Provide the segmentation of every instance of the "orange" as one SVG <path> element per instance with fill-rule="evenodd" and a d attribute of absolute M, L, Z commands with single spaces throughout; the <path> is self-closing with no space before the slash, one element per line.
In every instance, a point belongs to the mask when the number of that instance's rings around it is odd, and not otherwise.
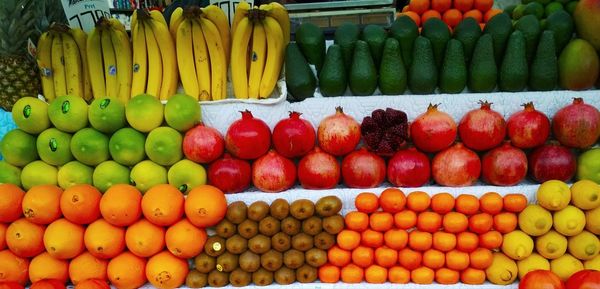
<path fill-rule="evenodd" d="M 446 253 L 446 267 L 450 269 L 460 271 L 465 269 L 470 266 L 469 265 L 470 261 L 468 253 L 462 252 L 457 250 L 453 250 Z"/>
<path fill-rule="evenodd" d="M 438 11 L 434 10 L 429 10 L 427 11 L 421 15 L 421 19 L 423 24 L 427 22 L 429 19 L 434 18 L 442 19 L 442 15 Z"/>
<path fill-rule="evenodd" d="M 462 20 L 463 19 L 463 15 L 462 14 L 459 10 L 455 9 L 451 9 L 444 12 L 444 13 L 442 17 L 443 21 L 447 24 L 452 28 L 456 27 Z"/>
<path fill-rule="evenodd" d="M 398 266 L 394 266 L 388 270 L 388 278 L 390 283 L 399 284 L 406 284 L 410 282 L 410 271 L 402 267 Z"/>
<path fill-rule="evenodd" d="M 65 284 L 58 280 L 52 279 L 42 279 L 31 284 L 30 289 L 66 289 L 66 288 Z"/>
<path fill-rule="evenodd" d="M 393 214 L 399 212 L 403 210 L 406 204 L 406 197 L 404 193 L 400 189 L 394 188 L 386 188 L 381 194 L 379 198 L 379 202 L 381 207 L 383 211 L 388 212 Z"/>
<path fill-rule="evenodd" d="M 399 264 L 403 267 L 409 270 L 413 270 L 421 266 L 422 258 L 422 254 L 419 252 L 408 248 L 404 248 L 406 249 L 403 249 L 398 252 L 398 256 Z"/>
<path fill-rule="evenodd" d="M 458 283 L 460 276 L 459 272 L 457 271 L 446 268 L 439 268 L 435 273 L 435 280 L 437 283 L 447 285 L 454 284 Z"/>
<path fill-rule="evenodd" d="M 175 223 L 182 218 L 184 210 L 184 204 L 185 200 L 183 195 L 175 186 L 167 184 L 162 184 L 153 187 L 146 192 L 142 198 L 141 206 L 143 215 L 151 222 L 159 226 L 169 226 Z"/>
<path fill-rule="evenodd" d="M 471 232 L 462 232 L 457 235 L 457 242 L 456 249 L 463 252 L 471 252 L 477 248 L 478 248 L 479 244 L 479 237 L 475 234 Z"/>
<path fill-rule="evenodd" d="M 409 4 L 409 11 L 412 11 L 420 15 L 422 14 L 429 9 L 430 3 L 430 1 L 428 0 L 411 0 Z"/>
<path fill-rule="evenodd" d="M 141 216 L 141 206 L 142 194 L 136 187 L 124 184 L 119 184 L 109 188 L 103 195 L 100 202 L 100 211 L 103 218 L 112 225 L 123 227 L 124 226 L 128 226 L 136 222 Z"/>
<path fill-rule="evenodd" d="M 417 13 L 409 10 L 410 11 L 403 12 L 403 15 L 407 16 L 413 20 L 418 27 L 420 27 L 421 23 L 420 14 Z"/>
<path fill-rule="evenodd" d="M 463 14 L 463 19 L 471 18 L 475 19 L 478 23 L 481 23 L 483 20 L 483 15 L 481 11 L 474 9 L 469 11 L 468 11 Z"/>
<path fill-rule="evenodd" d="M 405 230 L 397 229 L 392 229 L 385 232 L 384 237 L 385 244 L 386 246 L 395 250 L 400 250 L 406 247 L 406 246 L 408 242 L 408 234 Z"/>
<path fill-rule="evenodd" d="M 381 284 L 386 282 L 388 273 L 386 268 L 376 265 L 371 265 L 370 267 L 366 268 L 365 273 L 365 279 L 367 283 L 376 284 Z"/>
<path fill-rule="evenodd" d="M 125 229 L 120 227 L 114 226 L 103 219 L 99 219 L 88 226 L 85 231 L 84 236 L 84 243 L 88 251 L 97 258 L 108 259 L 115 257 L 125 249 Z"/>
<path fill-rule="evenodd" d="M 451 8 L 452 2 L 451 0 L 431 0 L 431 9 L 438 11 L 439 13 L 443 13 Z"/>
<path fill-rule="evenodd" d="M 369 223 L 371 229 L 376 231 L 383 232 L 390 230 L 393 227 L 394 223 L 394 218 L 392 214 L 387 212 L 376 212 L 372 214 L 371 214 L 370 218 Z"/>
<path fill-rule="evenodd" d="M 426 250 L 423 254 L 423 264 L 424 266 L 435 270 L 443 267 L 445 263 L 445 255 L 444 253 L 434 249 Z"/>
<path fill-rule="evenodd" d="M 67 189 L 62 193 L 60 201 L 60 208 L 65 218 L 70 221 L 76 224 L 89 224 L 96 220 L 100 217 L 100 210 L 99 206 L 102 195 L 100 191 L 91 185 L 85 184 L 73 186 Z"/>
<path fill-rule="evenodd" d="M 31 260 L 29 267 L 29 278 L 32 283 L 44 279 L 54 279 L 58 280 L 63 283 L 66 283 L 69 275 L 68 270 L 69 266 L 69 262 L 65 260 L 58 259 L 51 256 L 46 252 L 45 252 L 38 255 Z"/>
<path fill-rule="evenodd" d="M 409 233 L 408 243 L 410 248 L 411 248 L 418 251 L 425 251 L 431 248 L 432 244 L 432 235 L 431 233 L 414 230 Z"/>
<path fill-rule="evenodd" d="M 475 0 L 474 3 L 474 8 L 482 12 L 486 12 L 492 8 L 494 3 L 494 1 L 492 0 Z"/>
<path fill-rule="evenodd" d="M 425 267 L 419 267 L 411 272 L 411 279 L 413 283 L 420 284 L 432 284 L 434 280 L 434 276 L 435 274 L 433 270 L 429 268 Z"/>
<path fill-rule="evenodd" d="M 422 231 L 433 233 L 439 230 L 442 224 L 442 218 L 438 213 L 434 212 L 426 211 L 427 212 L 422 212 L 418 215 L 417 224 L 417 228 Z"/>
<path fill-rule="evenodd" d="M 32 187 L 25 195 L 23 198 L 22 207 L 24 216 L 30 221 L 37 224 L 46 225 L 56 220 L 61 217 L 60 202 L 61 195 L 63 191 L 59 187 L 52 185 L 41 185 Z"/>
<path fill-rule="evenodd" d="M 525 209 L 528 203 L 527 199 L 524 195 L 520 194 L 508 194 L 503 197 L 503 204 L 504 210 L 509 211 L 507 212 L 519 213 Z"/>
<path fill-rule="evenodd" d="M 168 249 L 172 254 L 179 258 L 193 258 L 202 252 L 207 239 L 207 234 L 205 229 L 196 227 L 186 219 L 182 219 L 167 229 L 165 236 L 165 242 Z"/>
<path fill-rule="evenodd" d="M 368 247 L 375 248 L 381 247 L 384 243 L 384 235 L 383 233 L 368 229 L 368 230 L 363 231 L 361 234 L 361 244 Z"/>
<path fill-rule="evenodd" d="M 189 270 L 187 261 L 176 257 L 167 251 L 164 251 L 155 255 L 149 259 L 146 265 L 146 279 L 155 287 L 161 289 L 171 289 L 180 287 L 184 283 Z"/>
<path fill-rule="evenodd" d="M 342 230 L 337 236 L 337 243 L 340 248 L 346 250 L 350 251 L 356 248 L 360 245 L 361 237 L 359 233 L 354 231 L 348 230 Z"/>
<path fill-rule="evenodd" d="M 396 250 L 384 247 L 380 247 L 375 250 L 375 261 L 378 265 L 386 268 L 390 268 L 392 267 L 397 263 L 398 259 L 398 253 Z"/>
<path fill-rule="evenodd" d="M 506 212 L 502 212 L 502 213 L 495 215 L 493 219 L 493 226 L 494 230 L 498 231 L 503 234 L 506 234 L 511 232 L 515 230 L 518 224 L 518 219 L 515 213 Z"/>
<path fill-rule="evenodd" d="M 70 259 L 74 258 L 80 254 L 85 250 L 84 243 L 84 236 L 85 228 L 81 225 L 75 224 L 63 218 L 52 222 L 46 229 L 43 239 L 46 250 L 52 257 L 60 259 Z"/>
<path fill-rule="evenodd" d="M 106 280 L 102 279 L 86 279 L 88 280 L 84 280 L 75 286 L 75 289 L 109 289 L 111 288 L 108 284 Z"/>
<path fill-rule="evenodd" d="M 6 243 L 8 248 L 16 255 L 20 257 L 27 258 L 36 256 L 44 251 L 44 242 L 43 242 L 45 227 L 31 222 L 24 218 L 22 218 L 9 225 L 6 231 Z"/>
<path fill-rule="evenodd" d="M 13 184 L 0 184 L 0 223 L 9 223 L 14 221 L 20 218 L 22 214 L 22 203 L 25 193 L 22 189 L 17 186 Z"/>
<path fill-rule="evenodd" d="M 433 233 L 433 238 L 432 245 L 434 249 L 444 252 L 448 252 L 456 247 L 457 240 L 456 235 L 449 233 L 440 231 Z"/>
<path fill-rule="evenodd" d="M 472 215 L 469 219 L 469 229 L 470 231 L 478 234 L 482 234 L 487 232 L 491 230 L 493 225 L 493 218 L 490 214 L 484 213 L 480 213 L 478 214 Z"/>
<path fill-rule="evenodd" d="M 355 231 L 360 232 L 364 231 L 369 228 L 369 217 L 366 213 L 355 211 L 351 212 L 349 212 L 345 217 L 345 225 L 347 229 Z"/>
<path fill-rule="evenodd" d="M 367 247 L 363 246 L 358 247 L 352 251 L 352 262 L 362 268 L 365 268 L 371 266 L 374 262 L 375 257 L 374 256 L 374 252 L 372 248 Z"/>
<path fill-rule="evenodd" d="M 140 257 L 149 257 L 154 255 L 163 250 L 165 243 L 165 230 L 164 228 L 153 224 L 145 219 L 141 219 L 126 229 L 125 238 L 126 245 L 130 252 Z"/>
<path fill-rule="evenodd" d="M 1 223 L 0 224 L 0 251 L 6 249 L 6 233 L 8 226 L 7 224 Z"/>
<path fill-rule="evenodd" d="M 328 262 L 329 262 L 334 265 L 339 267 L 343 267 L 351 263 L 351 252 L 347 250 L 342 249 L 337 245 L 335 245 L 329 249 L 327 254 L 328 256 Z"/>
<path fill-rule="evenodd" d="M 342 268 L 341 271 L 341 281 L 344 283 L 360 283 L 363 281 L 364 277 L 364 270 L 358 266 L 354 264 L 348 264 L 348 265 Z"/>
<path fill-rule="evenodd" d="M 318 268 L 318 277 L 321 282 L 326 283 L 337 283 L 340 279 L 340 275 L 341 273 L 339 268 L 333 265 L 329 264 L 326 264 Z"/>
<path fill-rule="evenodd" d="M 373 193 L 367 192 L 363 192 L 358 195 L 355 199 L 355 206 L 359 212 L 367 213 L 367 214 L 375 212 L 379 207 L 379 198 Z"/>
<path fill-rule="evenodd" d="M 495 16 L 503 12 L 503 10 L 501 9 L 489 9 L 484 15 L 484 20 L 486 23 Z"/>
<path fill-rule="evenodd" d="M 72 283 L 76 285 L 80 282 L 87 279 L 94 279 L 107 280 L 107 274 L 108 260 L 98 259 L 88 252 L 85 252 L 73 259 L 71 261 L 69 265 L 69 277 Z"/>
<path fill-rule="evenodd" d="M 451 194 L 443 192 L 445 193 L 439 193 L 434 195 L 431 199 L 431 209 L 435 212 L 439 213 L 440 214 L 445 214 L 453 210 L 454 208 L 455 200 L 454 198 Z"/>
<path fill-rule="evenodd" d="M 443 218 L 442 223 L 444 231 L 451 233 L 459 233 L 465 231 L 468 227 L 469 222 L 467 217 L 464 214 L 456 212 L 450 212 L 445 214 Z"/>
<path fill-rule="evenodd" d="M 466 194 L 461 194 L 456 198 L 455 207 L 456 212 L 458 212 L 467 215 L 472 215 L 478 212 L 479 210 L 479 200 L 474 195 Z"/>
<path fill-rule="evenodd" d="M 489 232 L 479 235 L 479 245 L 484 248 L 486 248 L 492 250 L 497 249 L 501 247 L 503 241 L 503 237 L 502 234 L 497 231 L 489 231 Z"/>
<path fill-rule="evenodd" d="M 493 255 L 491 250 L 483 248 L 479 248 L 469 254 L 470 264 L 471 267 L 475 269 L 479 269 L 484 270 L 488 268 L 491 264 L 493 260 Z"/>
<path fill-rule="evenodd" d="M 472 285 L 477 285 L 482 284 L 486 281 L 486 276 L 485 271 L 471 268 L 467 268 L 467 269 L 461 272 L 461 274 L 460 278 L 462 283 Z"/>
<path fill-rule="evenodd" d="M 397 228 L 406 230 L 412 228 L 416 225 L 417 221 L 417 214 L 414 212 L 409 210 L 406 210 L 399 212 L 394 215 L 394 223 Z"/>
<path fill-rule="evenodd" d="M 146 259 L 136 256 L 129 252 L 124 252 L 109 261 L 107 268 L 107 275 L 109 280 L 112 285 L 119 289 L 135 289 L 140 287 L 147 282 L 145 273 L 146 263 Z"/>
<path fill-rule="evenodd" d="M 466 12 L 472 9 L 474 0 L 454 0 L 454 7 L 462 12 Z"/>
<path fill-rule="evenodd" d="M 495 192 L 488 192 L 481 196 L 479 200 L 480 202 L 480 208 L 482 212 L 487 213 L 491 215 L 495 215 L 501 212 L 503 208 L 503 200 L 502 196 Z"/>
<path fill-rule="evenodd" d="M 219 189 L 213 186 L 207 185 L 200 185 L 189 192 L 185 201 L 185 213 L 190 222 L 196 226 L 203 228 L 213 226 L 222 220 L 227 211 L 227 202 L 223 192 Z"/>
<path fill-rule="evenodd" d="M 415 191 L 410 193 L 407 197 L 407 207 L 411 210 L 417 212 L 421 212 L 426 210 L 430 207 L 431 200 L 430 196 L 426 193 L 422 191 Z M 425 17 L 425 15 L 422 16 Z M 423 23 L 425 22 L 424 20 Z"/>
<path fill-rule="evenodd" d="M 9 250 L 0 251 L 0 282 L 16 282 L 24 286 L 28 281 L 28 274 L 29 264 L 30 264 L 28 259 L 19 257 Z"/>

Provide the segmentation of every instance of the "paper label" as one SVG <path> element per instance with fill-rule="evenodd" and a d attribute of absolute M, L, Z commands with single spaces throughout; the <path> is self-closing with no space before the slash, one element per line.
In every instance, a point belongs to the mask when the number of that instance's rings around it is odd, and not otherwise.
<path fill-rule="evenodd" d="M 74 28 L 80 28 L 89 33 L 94 27 L 96 22 L 102 17 L 111 17 L 110 9 L 107 0 L 62 0 L 63 7 L 67 18 L 71 27 Z"/>
<path fill-rule="evenodd" d="M 224 12 L 227 17 L 228 16 L 230 27 L 234 18 L 235 11 L 240 1 L 238 0 L 210 0 L 210 5 L 215 5 L 221 8 Z M 254 0 L 247 0 L 247 1 L 250 5 L 252 7 L 254 3 Z"/>

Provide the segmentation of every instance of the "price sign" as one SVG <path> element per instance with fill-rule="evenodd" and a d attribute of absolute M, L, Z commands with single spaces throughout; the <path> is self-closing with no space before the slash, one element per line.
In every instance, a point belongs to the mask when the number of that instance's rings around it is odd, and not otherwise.
<path fill-rule="evenodd" d="M 63 7 L 67 18 L 71 27 L 78 27 L 89 33 L 94 27 L 96 22 L 102 17 L 111 17 L 111 16 L 107 0 L 62 0 Z"/>
<path fill-rule="evenodd" d="M 210 0 L 210 5 L 215 5 L 221 8 L 222 9 L 229 20 L 229 24 L 231 25 L 234 18 L 235 11 L 240 1 L 241 0 Z M 254 0 L 247 0 L 251 7 L 254 3 Z"/>

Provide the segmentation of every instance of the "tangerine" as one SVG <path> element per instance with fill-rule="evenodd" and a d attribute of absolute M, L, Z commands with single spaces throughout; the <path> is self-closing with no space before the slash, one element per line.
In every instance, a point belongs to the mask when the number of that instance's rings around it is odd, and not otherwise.
<path fill-rule="evenodd" d="M 140 287 L 147 282 L 145 272 L 146 264 L 146 259 L 136 256 L 130 252 L 123 252 L 109 261 L 107 268 L 107 276 L 112 285 L 119 289 L 135 289 Z"/>
<path fill-rule="evenodd" d="M 162 251 L 149 259 L 146 265 L 146 279 L 155 287 L 161 289 L 172 289 L 180 287 L 184 283 L 189 270 L 187 261 L 176 257 L 168 251 Z"/>
<path fill-rule="evenodd" d="M 0 184 L 0 223 L 9 223 L 14 221 L 20 218 L 23 212 L 22 209 L 22 203 L 25 193 L 21 188 L 13 184 Z"/>
<path fill-rule="evenodd" d="M 85 231 L 84 236 L 84 243 L 88 251 L 97 258 L 110 259 L 120 254 L 125 248 L 125 229 L 111 224 L 103 219 L 99 219 L 88 226 Z"/>
<path fill-rule="evenodd" d="M 410 272 L 412 273 L 411 274 L 411 281 L 417 284 L 432 284 L 434 279 L 435 273 L 432 269 L 425 267 L 420 267 Z"/>
<path fill-rule="evenodd" d="M 404 193 L 400 189 L 394 188 L 386 188 L 381 194 L 379 198 L 379 202 L 381 207 L 383 211 L 388 212 L 393 214 L 399 212 L 403 210 L 406 204 L 406 197 Z"/>
<path fill-rule="evenodd" d="M 365 269 L 365 279 L 367 283 L 376 284 L 381 284 L 386 282 L 387 280 L 388 273 L 386 268 L 376 265 L 372 265 Z"/>
<path fill-rule="evenodd" d="M 69 270 L 69 263 L 67 260 L 63 260 L 55 258 L 46 252 L 43 252 L 32 259 L 29 266 L 29 278 L 32 283 L 45 279 L 54 279 L 58 280 L 63 284 L 67 282 L 69 275 L 68 268 Z"/>
<path fill-rule="evenodd" d="M 398 266 L 394 266 L 388 270 L 388 278 L 391 283 L 398 284 L 406 284 L 410 282 L 410 271 L 402 267 Z"/>
<path fill-rule="evenodd" d="M 84 243 L 84 236 L 85 228 L 82 226 L 71 222 L 64 218 L 52 222 L 47 228 L 46 228 L 43 239 L 46 250 L 52 257 L 60 259 L 72 259 L 79 255 L 85 250 Z"/>
<path fill-rule="evenodd" d="M 100 217 L 100 207 L 99 207 L 102 196 L 101 192 L 93 186 L 86 184 L 82 184 L 73 186 L 67 189 L 62 193 L 60 201 L 60 208 L 65 218 L 73 223 L 82 225 L 85 224 L 89 224 L 96 220 Z"/>
<path fill-rule="evenodd" d="M 185 199 L 183 195 L 175 186 L 168 184 L 162 184 L 153 187 L 146 192 L 142 198 L 141 204 L 142 212 L 146 219 L 156 225 L 161 226 L 170 226 L 174 224 L 182 218 L 184 211 L 184 207 Z"/>
<path fill-rule="evenodd" d="M 141 207 L 142 194 L 136 187 L 124 184 L 118 184 L 109 188 L 103 195 L 100 202 L 100 211 L 103 218 L 110 224 L 121 227 L 128 226 L 136 222 L 142 216 Z"/>
<path fill-rule="evenodd" d="M 450 194 L 445 192 L 441 193 L 439 193 L 434 195 L 431 199 L 431 208 L 433 211 L 443 215 L 447 213 L 452 211 L 454 208 L 455 201 L 454 197 Z"/>
<path fill-rule="evenodd" d="M 394 215 L 394 223 L 396 227 L 396 228 L 401 229 L 407 230 L 413 228 L 417 223 L 417 214 L 414 212 L 410 210 L 405 210 L 400 212 L 399 212 Z"/>
<path fill-rule="evenodd" d="M 318 268 L 318 276 L 320 281 L 324 283 L 337 283 L 340 279 L 340 275 L 341 273 L 339 268 L 333 265 L 329 264 L 326 264 Z"/>
<path fill-rule="evenodd" d="M 394 223 L 394 218 L 392 214 L 387 212 L 376 212 L 372 214 L 371 214 L 370 218 L 369 223 L 371 229 L 376 231 L 383 232 L 390 230 L 393 227 Z"/>
<path fill-rule="evenodd" d="M 140 257 L 150 257 L 158 253 L 164 249 L 165 243 L 165 229 L 152 223 L 146 219 L 142 218 L 130 226 L 126 229 L 125 238 L 126 245 L 130 252 Z"/>
<path fill-rule="evenodd" d="M 62 189 L 54 185 L 41 185 L 32 187 L 25 195 L 23 198 L 22 207 L 24 216 L 31 222 L 42 225 L 47 225 L 61 217 L 60 202 L 62 192 Z"/>
<path fill-rule="evenodd" d="M 107 280 L 107 274 L 108 260 L 105 260 L 97 258 L 88 252 L 85 252 L 72 259 L 69 265 L 69 277 L 72 283 L 76 285 L 80 282 L 89 279 L 94 279 Z"/>
<path fill-rule="evenodd" d="M 488 192 L 483 195 L 479 198 L 480 204 L 480 208 L 482 212 L 487 213 L 491 215 L 495 215 L 501 212 L 503 208 L 503 197 L 497 193 L 495 192 Z"/>
<path fill-rule="evenodd" d="M 384 241 L 386 246 L 395 250 L 400 250 L 406 247 L 409 237 L 408 233 L 404 230 L 398 229 L 392 229 L 385 232 L 384 237 Z"/>
<path fill-rule="evenodd" d="M 6 243 L 8 248 L 16 255 L 20 257 L 27 258 L 36 256 L 44 251 L 44 240 L 45 227 L 31 222 L 24 218 L 18 219 L 20 220 L 15 221 L 9 225 L 6 231 Z"/>
<path fill-rule="evenodd" d="M 363 232 L 369 228 L 369 216 L 365 213 L 357 211 L 352 211 L 354 212 L 349 212 L 345 217 L 345 224 L 347 229 L 359 232 Z"/>
<path fill-rule="evenodd" d="M 341 279 L 343 283 L 361 283 L 364 279 L 364 270 L 358 266 L 354 264 L 349 264 L 347 265 L 341 269 Z"/>
<path fill-rule="evenodd" d="M 208 237 L 206 231 L 202 228 L 196 228 L 188 219 L 182 219 L 167 229 L 165 236 L 165 242 L 168 249 L 173 255 L 179 258 L 193 258 L 202 252 Z"/>
<path fill-rule="evenodd" d="M 412 191 L 407 197 L 407 207 L 411 210 L 415 212 L 421 212 L 426 210 L 430 207 L 431 200 L 430 196 L 426 193 L 422 191 Z M 424 19 L 425 15 L 423 15 Z M 424 24 L 425 20 L 423 20 Z"/>
<path fill-rule="evenodd" d="M 193 225 L 203 228 L 213 226 L 222 220 L 227 211 L 227 202 L 223 192 L 219 189 L 213 186 L 207 185 L 200 185 L 190 191 L 185 201 L 185 213 L 187 217 Z"/>
<path fill-rule="evenodd" d="M 355 199 L 355 206 L 359 212 L 367 213 L 367 214 L 375 212 L 379 207 L 379 198 L 374 193 L 368 192 L 363 192 L 358 195 Z"/>

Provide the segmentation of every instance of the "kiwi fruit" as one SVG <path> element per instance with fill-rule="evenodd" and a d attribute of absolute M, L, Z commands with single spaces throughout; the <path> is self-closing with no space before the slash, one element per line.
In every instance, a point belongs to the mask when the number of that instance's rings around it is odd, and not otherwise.
<path fill-rule="evenodd" d="M 292 241 L 291 242 L 294 249 L 304 252 L 307 251 L 313 247 L 314 243 L 313 237 L 305 233 L 300 233 L 292 237 Z"/>
<path fill-rule="evenodd" d="M 240 254 L 246 251 L 248 247 L 248 241 L 244 238 L 238 234 L 235 235 L 227 239 L 225 245 L 228 252 L 235 254 Z"/>
<path fill-rule="evenodd" d="M 194 261 L 195 269 L 201 273 L 207 274 L 216 268 L 216 258 L 212 256 L 210 256 L 205 252 L 204 252 L 194 258 Z"/>
<path fill-rule="evenodd" d="M 185 283 L 186 287 L 193 288 L 200 288 L 205 287 L 208 283 L 208 274 L 199 272 L 198 270 L 192 269 L 194 270 L 190 270 L 186 277 Z"/>
<path fill-rule="evenodd" d="M 250 251 L 245 252 L 239 256 L 239 267 L 243 270 L 247 272 L 254 272 L 260 268 L 260 256 Z"/>
<path fill-rule="evenodd" d="M 269 285 L 273 283 L 273 272 L 271 272 L 263 268 L 260 268 L 260 269 L 253 273 L 252 274 L 252 280 L 255 285 L 260 286 L 265 286 Z"/>
<path fill-rule="evenodd" d="M 277 271 L 282 266 L 283 262 L 283 258 L 282 253 L 279 252 L 274 250 L 271 250 L 266 253 L 262 255 L 261 256 L 261 263 L 262 267 L 272 272 Z"/>
<path fill-rule="evenodd" d="M 331 248 L 336 242 L 336 240 L 334 236 L 326 232 L 322 232 L 314 236 L 314 247 L 315 247 L 322 250 L 327 250 Z"/>
<path fill-rule="evenodd" d="M 204 251 L 210 256 L 217 257 L 224 253 L 225 251 L 225 241 L 226 240 L 221 237 L 217 236 L 210 236 L 206 242 L 204 247 Z"/>
<path fill-rule="evenodd" d="M 262 235 L 259 234 L 252 238 L 248 241 L 248 246 L 249 250 L 257 254 L 263 254 L 270 250 L 271 248 L 271 240 L 269 237 Z"/>
<path fill-rule="evenodd" d="M 253 203 L 248 207 L 248 218 L 254 221 L 258 222 L 265 218 L 269 212 L 270 209 L 268 204 L 266 202 L 262 201 L 258 201 Z"/>
<path fill-rule="evenodd" d="M 282 267 L 274 273 L 274 278 L 275 282 L 281 285 L 287 285 L 291 284 L 295 282 L 296 278 L 294 270 L 291 269 L 286 267 Z"/>
<path fill-rule="evenodd" d="M 305 199 L 301 199 L 294 201 L 290 206 L 290 214 L 295 218 L 299 220 L 309 219 L 312 215 L 313 217 L 315 207 L 313 202 L 309 200 Z"/>
<path fill-rule="evenodd" d="M 280 221 L 275 218 L 271 216 L 267 216 L 259 222 L 259 232 L 264 235 L 270 237 L 274 235 L 278 232 L 280 231 L 280 225 L 281 227 Z"/>
<path fill-rule="evenodd" d="M 296 270 L 296 280 L 301 283 L 313 283 L 317 278 L 317 269 L 309 265 L 306 264 Z"/>
<path fill-rule="evenodd" d="M 252 281 L 252 274 L 249 272 L 247 272 L 240 268 L 237 268 L 229 274 L 229 283 L 234 287 L 241 287 L 249 285 Z"/>
<path fill-rule="evenodd" d="M 239 259 L 238 255 L 233 254 L 229 252 L 225 252 L 217 258 L 216 263 L 216 267 L 218 271 L 229 272 L 231 272 L 237 268 L 239 263 Z"/>
<path fill-rule="evenodd" d="M 247 218 L 248 214 L 248 208 L 246 204 L 241 201 L 237 201 L 230 204 L 229 205 L 226 214 L 226 219 L 233 223 L 234 224 L 239 224 L 241 223 Z"/>
<path fill-rule="evenodd" d="M 299 233 L 301 228 L 301 222 L 293 217 L 292 218 L 291 216 L 286 218 L 281 221 L 281 231 L 291 236 L 295 235 Z"/>
<path fill-rule="evenodd" d="M 286 199 L 282 199 L 280 198 L 275 200 L 271 203 L 270 210 L 270 215 L 279 220 L 283 220 L 285 218 L 289 215 L 290 206 Z"/>
<path fill-rule="evenodd" d="M 283 255 L 283 262 L 285 266 L 291 269 L 296 269 L 301 267 L 305 262 L 305 255 L 303 252 L 293 249 L 286 251 Z"/>
<path fill-rule="evenodd" d="M 313 248 L 305 252 L 305 262 L 311 266 L 318 268 L 328 262 L 327 252 L 323 250 L 317 248 Z"/>
<path fill-rule="evenodd" d="M 335 215 L 328 217 L 324 218 L 322 222 L 323 229 L 328 233 L 334 235 L 336 235 L 343 230 L 345 225 L 344 219 L 341 215 L 337 214 L 339 215 Z"/>
<path fill-rule="evenodd" d="M 240 224 L 239 224 L 237 228 L 238 232 L 239 235 L 247 239 L 249 239 L 257 235 L 258 233 L 258 223 L 252 220 L 248 219 L 247 219 Z"/>
<path fill-rule="evenodd" d="M 315 205 L 315 210 L 318 215 L 322 217 L 328 217 L 337 214 L 341 211 L 342 205 L 342 201 L 336 196 L 327 196 L 318 200 Z"/>
<path fill-rule="evenodd" d="M 221 237 L 226 239 L 231 237 L 236 234 L 237 230 L 236 225 L 234 224 L 230 221 L 226 219 L 223 219 L 215 228 L 216 234 Z"/>
<path fill-rule="evenodd" d="M 223 287 L 229 284 L 229 274 L 225 272 L 223 272 L 216 270 L 212 270 L 208 275 L 208 283 L 210 287 Z"/>
<path fill-rule="evenodd" d="M 291 238 L 286 234 L 282 232 L 280 232 L 271 237 L 271 245 L 273 249 L 280 252 L 284 252 L 290 249 L 291 247 Z"/>
<path fill-rule="evenodd" d="M 307 234 L 313 236 L 314 236 L 322 232 L 322 219 L 318 217 L 314 216 L 304 220 L 302 223 L 302 231 Z"/>

